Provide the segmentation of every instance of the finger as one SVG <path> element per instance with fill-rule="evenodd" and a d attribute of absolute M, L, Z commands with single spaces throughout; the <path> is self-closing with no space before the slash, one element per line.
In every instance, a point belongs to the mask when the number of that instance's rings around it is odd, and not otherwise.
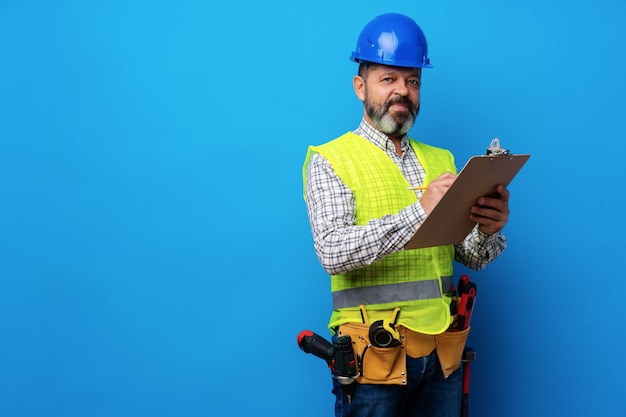
<path fill-rule="evenodd" d="M 508 211 L 508 206 L 509 194 L 507 188 L 503 188 L 498 191 L 498 196 L 494 197 L 489 197 L 485 196 L 481 197 L 477 200 L 477 205 L 486 207 L 490 207 L 495 209 L 499 211 L 506 212 Z"/>
<path fill-rule="evenodd" d="M 471 219 L 478 222 L 483 221 L 492 221 L 499 222 L 505 219 L 506 215 L 502 211 L 484 206 L 473 206 L 471 209 L 472 216 L 473 216 L 477 219 Z"/>
<path fill-rule="evenodd" d="M 448 186 L 452 184 L 456 178 L 456 175 L 449 172 L 444 172 L 444 173 L 440 175 L 431 182 L 431 184 L 436 183 L 434 184 L 440 183 L 438 184 L 448 185 Z"/>
<path fill-rule="evenodd" d="M 482 232 L 490 235 L 495 233 L 503 229 L 507 221 L 500 219 L 500 220 L 489 217 L 481 216 L 472 214 L 470 217 L 471 220 L 479 224 L 479 227 Z"/>
<path fill-rule="evenodd" d="M 508 202 L 509 198 L 509 192 L 507 188 L 503 185 L 501 184 L 496 187 L 496 190 L 500 196 L 500 199 L 505 202 Z"/>

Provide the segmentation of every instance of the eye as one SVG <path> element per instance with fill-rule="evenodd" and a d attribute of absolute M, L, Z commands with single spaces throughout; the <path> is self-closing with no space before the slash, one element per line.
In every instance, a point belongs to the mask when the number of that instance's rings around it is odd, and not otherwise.
<path fill-rule="evenodd" d="M 408 81 L 411 85 L 418 87 L 419 87 L 421 83 L 419 79 L 412 79 Z"/>

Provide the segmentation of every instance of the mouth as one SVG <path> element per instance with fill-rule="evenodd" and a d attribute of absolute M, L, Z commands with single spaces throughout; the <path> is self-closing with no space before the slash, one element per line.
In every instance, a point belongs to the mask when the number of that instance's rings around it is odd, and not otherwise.
<path fill-rule="evenodd" d="M 409 109 L 408 105 L 397 103 L 395 104 L 393 104 L 388 107 L 388 110 L 395 111 L 408 111 Z"/>
<path fill-rule="evenodd" d="M 387 111 L 398 112 L 410 112 L 412 108 L 412 103 L 405 98 L 396 97 L 391 100 L 387 104 Z"/>

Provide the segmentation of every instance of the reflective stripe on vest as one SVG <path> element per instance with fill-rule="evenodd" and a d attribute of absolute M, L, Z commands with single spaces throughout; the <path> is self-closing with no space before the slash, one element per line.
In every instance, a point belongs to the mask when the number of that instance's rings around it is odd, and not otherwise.
<path fill-rule="evenodd" d="M 439 298 L 442 296 L 437 278 L 432 280 L 427 280 L 392 284 L 378 285 L 335 291 L 332 293 L 334 309 L 348 308 L 363 305 L 381 304 L 391 302 L 399 302 L 435 298 Z M 452 286 L 452 276 L 441 277 L 443 293 L 447 293 L 451 292 Z"/>

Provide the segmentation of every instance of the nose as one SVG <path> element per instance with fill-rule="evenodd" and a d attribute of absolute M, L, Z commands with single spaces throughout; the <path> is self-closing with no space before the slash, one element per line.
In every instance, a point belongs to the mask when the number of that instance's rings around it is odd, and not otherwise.
<path fill-rule="evenodd" d="M 394 91 L 399 95 L 404 97 L 408 95 L 408 90 L 407 83 L 408 81 L 401 78 L 399 78 L 396 83 Z"/>

